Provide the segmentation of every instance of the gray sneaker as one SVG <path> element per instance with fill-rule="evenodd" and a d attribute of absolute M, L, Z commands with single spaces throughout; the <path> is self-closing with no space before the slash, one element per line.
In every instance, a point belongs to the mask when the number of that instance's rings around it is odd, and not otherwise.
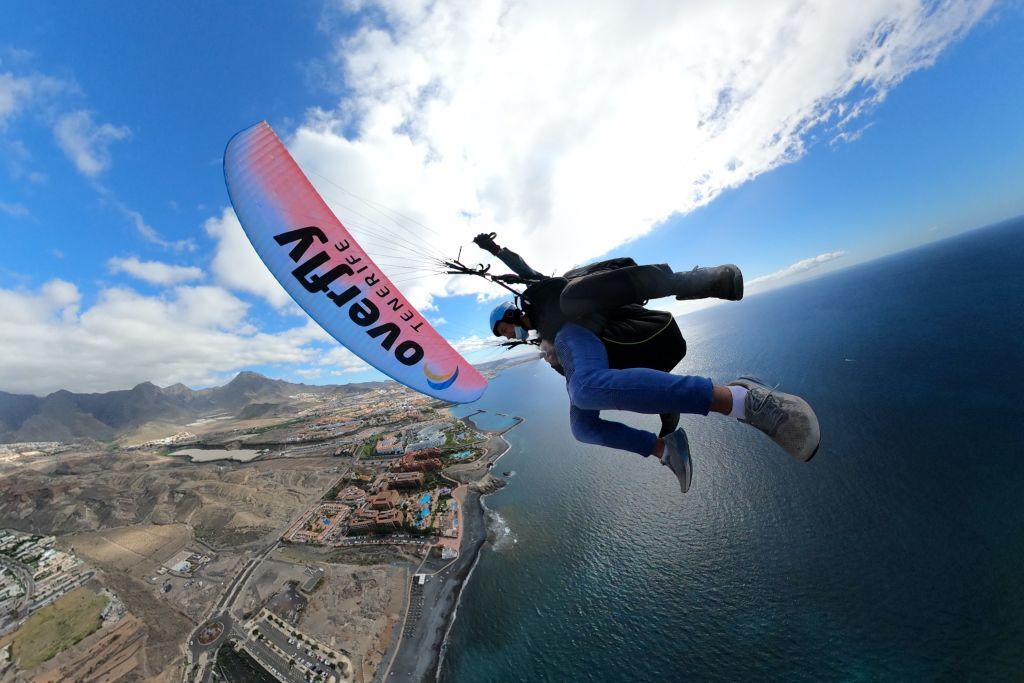
<path fill-rule="evenodd" d="M 662 464 L 668 466 L 678 479 L 681 492 L 686 493 L 690 486 L 692 474 L 692 466 L 689 451 L 688 439 L 685 432 L 680 428 L 665 437 L 665 450 L 661 458 Z"/>
<path fill-rule="evenodd" d="M 765 433 L 792 457 L 802 462 L 807 462 L 815 455 L 820 444 L 819 424 L 816 415 L 807 402 L 798 396 L 778 391 L 766 385 L 756 378 L 744 376 L 728 384 L 745 387 L 748 391 L 745 403 L 745 419 L 741 420 Z"/>

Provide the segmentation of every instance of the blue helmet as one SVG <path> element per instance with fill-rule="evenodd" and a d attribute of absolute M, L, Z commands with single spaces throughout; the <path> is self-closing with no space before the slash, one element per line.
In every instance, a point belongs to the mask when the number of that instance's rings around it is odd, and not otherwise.
<path fill-rule="evenodd" d="M 502 321 L 509 322 L 515 322 L 515 318 L 518 310 L 512 301 L 506 301 L 495 307 L 491 313 L 489 318 L 491 330 L 493 334 L 498 335 L 496 328 L 497 324 Z"/>

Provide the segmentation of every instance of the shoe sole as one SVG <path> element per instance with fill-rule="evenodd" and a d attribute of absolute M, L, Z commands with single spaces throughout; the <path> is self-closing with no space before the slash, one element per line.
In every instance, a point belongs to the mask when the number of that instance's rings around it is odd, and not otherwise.
<path fill-rule="evenodd" d="M 733 264 L 728 264 L 733 268 L 735 268 L 735 274 L 733 278 L 733 296 L 728 300 L 737 301 L 742 300 L 744 293 L 744 282 L 742 272 L 738 267 Z"/>
<path fill-rule="evenodd" d="M 680 484 L 680 489 L 683 494 L 687 493 L 691 485 L 692 479 L 692 459 L 690 455 L 688 438 L 683 431 L 682 434 L 682 440 L 685 447 L 685 453 L 686 457 L 684 466 L 684 470 L 686 473 L 685 483 L 676 476 Z M 684 451 L 680 450 L 678 452 L 681 458 Z M 674 475 L 676 473 L 672 470 Z"/>
<path fill-rule="evenodd" d="M 685 472 L 686 474 L 685 481 L 677 476 L 677 480 L 679 483 L 681 493 L 687 493 L 692 483 L 692 461 L 687 457 L 687 462 L 689 463 L 689 467 L 685 467 Z M 669 469 L 675 474 L 675 471 L 670 467 Z"/>
<path fill-rule="evenodd" d="M 819 449 L 821 444 L 820 439 L 818 443 L 815 447 L 811 454 L 806 460 L 802 461 L 803 462 L 809 462 L 814 458 L 817 453 Z"/>

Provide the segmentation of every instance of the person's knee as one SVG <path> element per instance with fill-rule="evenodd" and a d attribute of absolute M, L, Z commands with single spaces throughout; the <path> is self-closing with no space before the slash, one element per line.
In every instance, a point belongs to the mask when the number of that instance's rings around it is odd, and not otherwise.
<path fill-rule="evenodd" d="M 571 430 L 574 438 L 581 443 L 594 444 L 598 442 L 596 429 L 590 422 L 582 420 L 576 420 L 571 422 Z"/>
<path fill-rule="evenodd" d="M 601 393 L 597 388 L 597 383 L 600 379 L 601 373 L 606 371 L 597 370 L 593 371 L 574 373 L 568 383 L 568 391 L 571 403 L 584 410 L 599 410 L 610 407 L 603 404 Z"/>

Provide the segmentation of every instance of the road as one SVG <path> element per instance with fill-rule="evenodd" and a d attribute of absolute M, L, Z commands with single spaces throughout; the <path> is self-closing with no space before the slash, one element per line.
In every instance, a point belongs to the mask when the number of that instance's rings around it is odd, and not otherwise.
<path fill-rule="evenodd" d="M 273 626 L 263 622 L 259 630 L 275 647 L 286 653 L 286 660 L 294 659 L 309 669 L 325 675 L 329 675 L 334 672 L 328 669 L 328 665 L 317 660 L 318 652 L 299 643 L 289 643 L 289 636 Z M 299 678 L 304 678 L 300 673 Z"/>
<path fill-rule="evenodd" d="M 24 594 L 21 597 L 21 602 L 12 611 L 20 614 L 21 609 L 31 604 L 31 599 L 35 591 L 35 587 L 32 574 L 27 567 L 19 562 L 6 556 L 0 555 L 0 563 L 7 569 L 14 573 L 24 590 Z"/>
<path fill-rule="evenodd" d="M 228 585 L 212 611 L 214 615 L 208 621 L 220 621 L 225 624 L 224 634 L 211 644 L 204 646 L 199 643 L 198 635 L 207 622 L 199 625 L 190 636 L 188 646 L 192 661 L 199 664 L 199 669 L 193 681 L 209 682 L 216 647 L 228 637 L 235 637 L 245 642 L 249 637 L 233 622 L 231 611 L 237 598 L 248 579 L 265 558 L 279 546 L 279 539 L 265 547 L 256 557 L 249 559 Z"/>

